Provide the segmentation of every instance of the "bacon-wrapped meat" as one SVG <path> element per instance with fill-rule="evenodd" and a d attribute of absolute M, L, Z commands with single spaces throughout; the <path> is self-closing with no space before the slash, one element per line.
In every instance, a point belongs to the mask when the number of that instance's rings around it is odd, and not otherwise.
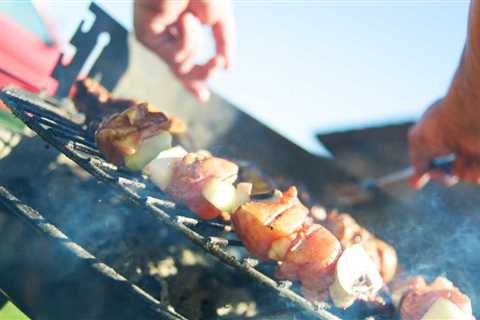
<path fill-rule="evenodd" d="M 296 232 L 301 230 L 306 217 L 308 216 L 308 209 L 301 204 L 297 197 L 297 192 L 296 188 L 292 187 L 283 193 L 278 193 L 271 199 L 263 201 L 255 201 L 249 202 L 241 206 L 235 213 L 232 218 L 235 229 L 237 234 L 249 251 L 259 258 L 265 260 L 271 259 L 281 261 L 287 252 L 289 247 L 296 236 Z"/>
<path fill-rule="evenodd" d="M 132 171 L 140 171 L 162 151 L 171 147 L 172 136 L 168 131 L 171 126 L 171 122 L 167 116 L 162 112 L 154 107 L 146 103 L 142 103 L 131 106 L 121 113 L 112 115 L 101 123 L 98 128 L 95 135 L 97 145 L 100 150 L 108 161 L 118 166 L 127 168 Z"/>
<path fill-rule="evenodd" d="M 361 244 L 365 250 L 369 255 L 376 265 L 385 283 L 387 283 L 392 280 L 395 275 L 398 261 L 396 253 L 394 248 L 383 241 L 378 239 L 355 221 L 351 215 L 343 213 L 332 212 L 320 223 L 334 234 L 340 241 L 345 249 L 357 244 Z"/>
<path fill-rule="evenodd" d="M 109 91 L 100 84 L 94 80 L 89 78 L 76 81 L 73 92 L 72 100 L 77 110 L 86 115 L 86 123 L 89 123 L 95 120 L 99 120 L 108 115 L 121 112 L 130 107 L 139 103 L 140 102 L 130 99 L 122 99 L 114 98 Z"/>
<path fill-rule="evenodd" d="M 236 200 L 239 188 L 235 189 L 232 184 L 236 180 L 238 172 L 238 166 L 230 161 L 215 157 L 204 152 L 194 153 L 187 153 L 183 149 L 175 148 L 162 152 L 157 159 L 153 161 L 148 167 L 153 182 L 163 190 L 188 207 L 194 212 L 204 219 L 210 219 L 218 217 L 224 212 L 228 213 Z"/>
<path fill-rule="evenodd" d="M 320 225 L 315 224 L 313 225 L 305 225 L 302 231 L 298 232 L 291 246 L 282 260 L 276 274 L 280 278 L 291 280 L 298 280 L 301 282 L 305 295 L 309 298 L 320 301 L 327 298 L 329 286 L 333 284 L 335 280 L 336 265 L 342 251 L 340 243 L 331 233 Z"/>
<path fill-rule="evenodd" d="M 435 319 L 450 320 L 470 320 L 474 319 L 470 299 L 457 288 L 448 279 L 441 277 L 437 277 L 431 284 L 427 284 L 422 277 L 415 277 L 407 280 L 401 280 L 394 284 L 392 290 L 392 295 L 394 298 L 394 302 L 399 303 L 400 316 L 401 320 L 431 320 Z"/>
<path fill-rule="evenodd" d="M 305 293 L 310 299 L 323 300 L 330 297 L 337 306 L 347 308 L 358 298 L 367 300 L 379 290 L 382 285 L 382 280 L 374 264 L 363 248 L 356 246 L 343 251 L 340 241 L 328 230 L 319 224 L 313 224 L 308 209 L 303 206 L 298 199 L 296 187 L 291 187 L 285 192 L 281 193 L 277 191 L 271 199 L 247 202 L 236 210 L 232 217 L 236 232 L 248 250 L 259 258 L 264 260 L 271 259 L 279 262 L 279 267 L 276 273 L 277 277 L 284 279 L 300 281 Z"/>

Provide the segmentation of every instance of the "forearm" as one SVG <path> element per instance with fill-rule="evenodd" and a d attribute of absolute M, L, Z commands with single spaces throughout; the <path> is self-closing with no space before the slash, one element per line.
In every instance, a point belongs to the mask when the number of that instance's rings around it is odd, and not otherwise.
<path fill-rule="evenodd" d="M 466 114 L 476 115 L 480 113 L 480 0 L 472 0 L 470 7 L 467 34 L 467 38 L 458 69 L 455 74 L 448 92 L 444 101 L 445 108 L 450 109 L 454 109 L 458 112 L 462 112 Z"/>
<path fill-rule="evenodd" d="M 421 188 L 430 178 L 450 185 L 453 180 L 449 176 L 435 170 L 431 171 L 429 165 L 435 157 L 453 153 L 457 156 L 453 170 L 453 175 L 457 178 L 470 183 L 480 184 L 480 0 L 472 0 L 470 7 L 467 37 L 459 66 L 454 76 L 449 89 L 443 100 L 436 102 L 427 110 L 419 121 L 409 132 L 410 156 L 416 172 L 412 178 L 412 184 L 417 188 Z"/>

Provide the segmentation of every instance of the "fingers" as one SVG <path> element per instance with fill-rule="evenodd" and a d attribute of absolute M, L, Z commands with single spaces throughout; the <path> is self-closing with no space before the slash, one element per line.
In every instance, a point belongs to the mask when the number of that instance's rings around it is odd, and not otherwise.
<path fill-rule="evenodd" d="M 215 40 L 216 46 L 216 50 L 217 56 L 225 58 L 225 68 L 231 68 L 233 61 L 233 55 L 236 39 L 234 22 L 233 15 L 229 9 L 228 12 L 219 19 L 212 27 L 213 35 Z"/>
<path fill-rule="evenodd" d="M 196 54 L 198 53 L 201 43 L 202 34 L 201 23 L 194 15 L 188 12 L 181 16 L 179 23 L 179 32 L 180 34 L 179 45 L 175 52 L 174 59 L 177 65 L 177 69 L 176 72 L 180 74 L 185 74 L 191 71 L 195 63 Z"/>
<path fill-rule="evenodd" d="M 415 174 L 410 177 L 409 182 L 410 186 L 414 189 L 421 189 L 431 180 L 430 175 L 431 174 L 425 173 L 421 174 Z"/>
<path fill-rule="evenodd" d="M 466 182 L 474 184 L 480 184 L 480 160 L 476 157 L 471 157 L 461 156 L 457 158 L 454 167 L 454 172 L 456 176 L 460 179 Z"/>
<path fill-rule="evenodd" d="M 211 95 L 207 85 L 207 81 L 211 76 L 214 72 L 223 67 L 224 63 L 223 58 L 215 57 L 203 65 L 196 65 L 189 73 L 182 76 L 181 77 L 182 82 L 187 90 L 198 100 L 203 103 L 207 102 Z"/>
<path fill-rule="evenodd" d="M 136 0 L 134 6 L 134 19 L 135 33 L 139 41 L 148 48 L 153 51 L 168 64 L 172 67 L 173 63 L 172 56 L 178 45 L 178 28 L 176 22 L 179 18 L 182 12 L 187 8 L 188 0 L 168 1 L 158 1 Z"/>
<path fill-rule="evenodd" d="M 181 13 L 185 10 L 188 4 L 188 0 L 162 1 L 140 0 L 136 0 L 134 4 L 134 22 L 136 31 L 149 32 L 156 34 L 162 33 L 168 26 L 176 22 Z"/>
<path fill-rule="evenodd" d="M 415 173 L 419 177 L 428 171 L 428 166 L 430 162 L 433 158 L 429 152 L 428 153 L 425 146 L 427 142 L 425 140 L 422 132 L 422 128 L 419 124 L 415 124 L 409 131 L 408 136 L 409 145 L 410 149 L 410 160 Z"/>
<path fill-rule="evenodd" d="M 224 66 L 224 59 L 216 56 L 203 65 L 195 65 L 195 58 L 200 46 L 200 40 L 202 36 L 201 23 L 193 14 L 188 12 L 181 16 L 179 23 L 179 29 L 181 38 L 180 45 L 175 56 L 176 62 L 173 69 L 187 90 L 199 101 L 203 103 L 207 102 L 210 97 L 210 92 L 207 85 L 208 80 L 214 72 Z"/>
<path fill-rule="evenodd" d="M 188 8 L 200 21 L 203 24 L 211 27 L 216 47 L 216 56 L 224 59 L 225 63 L 225 68 L 231 67 L 233 60 L 233 54 L 235 43 L 235 28 L 233 10 L 231 1 L 227 0 L 211 1 L 213 0 L 196 0 L 194 1 L 190 1 Z"/>
<path fill-rule="evenodd" d="M 191 1 L 187 0 L 164 1 L 136 0 L 134 8 L 134 23 L 136 36 L 144 45 L 153 51 L 168 64 L 170 68 L 192 95 L 202 102 L 208 101 L 210 94 L 207 85 L 207 81 L 216 70 L 231 66 L 233 49 L 235 41 L 235 34 L 232 10 L 230 1 L 217 2 L 206 0 Z M 211 26 L 216 46 L 216 55 L 203 65 L 194 65 L 197 57 L 203 35 L 202 23 Z"/>
<path fill-rule="evenodd" d="M 430 164 L 434 158 L 452 153 L 452 151 L 447 145 L 444 138 L 445 130 L 440 123 L 438 108 L 441 106 L 441 102 L 436 102 L 427 110 L 418 123 L 409 130 L 408 137 L 410 153 L 410 158 L 414 173 L 410 179 L 410 183 L 412 187 L 417 189 L 421 188 L 432 179 L 445 184 L 450 184 L 457 180 L 439 170 L 431 170 Z"/>
<path fill-rule="evenodd" d="M 175 54 L 174 58 L 176 62 L 180 62 L 185 60 L 194 45 L 193 43 L 195 40 L 195 23 L 196 19 L 191 13 L 187 12 L 187 13 L 182 14 L 178 21 L 178 26 L 179 32 L 181 36 L 179 40 L 179 45 Z"/>

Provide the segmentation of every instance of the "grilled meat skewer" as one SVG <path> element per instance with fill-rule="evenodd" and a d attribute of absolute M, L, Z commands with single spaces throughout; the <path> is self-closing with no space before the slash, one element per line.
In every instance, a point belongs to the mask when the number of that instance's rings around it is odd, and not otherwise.
<path fill-rule="evenodd" d="M 274 260 L 280 262 L 276 273 L 277 277 L 290 280 L 299 280 L 307 297 L 314 300 L 321 301 L 330 297 L 337 307 L 348 308 L 356 299 L 370 300 L 382 286 L 383 282 L 376 266 L 361 246 L 356 246 L 343 250 L 340 242 L 329 230 L 318 224 L 313 223 L 313 219 L 309 215 L 309 210 L 301 204 L 297 196 L 297 191 L 295 187 L 290 187 L 285 193 L 275 192 L 271 199 L 249 201 L 238 208 L 232 215 L 232 220 L 236 232 L 249 251 L 259 258 L 265 260 Z"/>
<path fill-rule="evenodd" d="M 387 283 L 391 281 L 395 275 L 398 262 L 397 256 L 394 248 L 380 239 L 378 239 L 367 230 L 358 224 L 351 215 L 344 213 L 340 213 L 333 211 L 327 215 L 327 217 L 320 223 L 326 228 L 332 232 L 340 241 L 344 248 L 348 248 L 356 244 L 361 244 L 362 246 L 376 264 L 385 283 Z"/>
<path fill-rule="evenodd" d="M 276 276 L 280 278 L 300 281 L 305 294 L 311 299 L 320 300 L 330 297 L 336 306 L 346 308 L 358 299 L 369 301 L 384 284 L 379 272 L 381 263 L 375 263 L 366 251 L 380 252 L 383 244 L 364 230 L 366 243 L 371 243 L 370 247 L 347 243 L 343 234 L 335 235 L 322 225 L 314 223 L 308 209 L 299 201 L 296 188 L 292 187 L 285 192 L 275 191 L 271 198 L 251 200 L 252 184 L 243 183 L 233 186 L 238 174 L 238 166 L 230 161 L 215 157 L 206 152 L 189 153 L 181 147 L 170 148 L 172 121 L 161 111 L 149 104 L 135 102 L 122 112 L 111 115 L 100 123 L 96 131 L 97 144 L 108 161 L 131 170 L 146 170 L 155 184 L 204 219 L 231 216 L 235 230 L 247 249 L 260 259 L 278 261 Z M 77 92 L 97 94 L 98 109 L 108 110 L 115 100 L 104 91 L 87 82 L 86 90 Z M 79 103 L 83 100 L 77 97 L 78 109 L 89 107 Z M 341 226 L 344 220 L 332 221 L 332 225 Z M 370 255 L 380 261 L 379 255 Z M 350 223 L 350 228 L 356 224 Z"/>

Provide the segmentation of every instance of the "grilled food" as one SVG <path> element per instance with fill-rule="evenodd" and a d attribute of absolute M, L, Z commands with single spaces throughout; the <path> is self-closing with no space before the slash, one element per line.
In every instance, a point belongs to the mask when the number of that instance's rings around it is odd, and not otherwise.
<path fill-rule="evenodd" d="M 271 199 L 249 202 L 241 206 L 235 213 L 232 219 L 237 234 L 249 251 L 259 258 L 265 260 L 271 259 L 279 261 L 284 259 L 286 253 L 297 232 L 303 228 L 303 224 L 308 214 L 308 209 L 301 204 L 297 197 L 297 189 L 293 187 L 282 193 L 276 192 Z"/>
<path fill-rule="evenodd" d="M 172 134 L 181 134 L 187 131 L 186 123 L 174 117 L 169 117 L 157 107 L 147 103 L 131 99 L 122 99 L 113 97 L 110 92 L 97 82 L 92 79 L 86 78 L 75 83 L 72 100 L 77 110 L 85 115 L 85 122 L 89 130 L 95 133 L 97 144 L 107 160 L 118 166 L 127 168 L 132 171 L 141 171 L 147 163 L 151 161 L 162 150 L 171 147 Z"/>
<path fill-rule="evenodd" d="M 320 301 L 324 300 L 330 297 L 336 306 L 344 308 L 348 307 L 357 299 L 369 300 L 382 286 L 382 281 L 375 265 L 361 246 L 354 246 L 344 251 L 339 240 L 329 231 L 319 224 L 314 224 L 309 216 L 309 210 L 299 202 L 296 187 L 292 187 L 282 193 L 276 191 L 270 199 L 248 202 L 238 208 L 232 216 L 232 220 L 236 232 L 248 250 L 261 259 L 279 261 L 279 266 L 275 275 L 281 279 L 296 280 L 301 282 L 305 295 L 309 298 Z M 359 266 L 352 269 L 352 265 Z"/>
<path fill-rule="evenodd" d="M 94 132 L 101 121 L 107 117 L 117 113 L 120 113 L 133 106 L 144 104 L 145 102 L 139 100 L 116 98 L 105 88 L 101 84 L 90 78 L 87 78 L 82 80 L 78 80 L 75 84 L 72 97 L 72 100 L 77 110 L 86 116 L 85 122 Z M 170 123 L 169 131 L 174 134 L 184 134 L 187 130 L 187 126 L 185 122 L 178 118 L 173 116 L 168 116 Z M 150 108 L 159 109 L 159 108 L 150 105 Z"/>
<path fill-rule="evenodd" d="M 188 153 L 184 150 L 177 147 L 160 153 L 158 157 L 148 165 L 148 169 L 151 175 L 152 181 L 160 188 L 171 195 L 178 201 L 184 204 L 204 219 L 212 219 L 224 214 L 226 217 L 236 204 L 243 196 L 247 201 L 251 186 L 239 185 L 236 190 L 232 184 L 237 179 L 238 171 L 238 166 L 232 162 L 212 156 L 206 152 Z"/>
<path fill-rule="evenodd" d="M 142 103 L 131 106 L 121 113 L 110 116 L 100 124 L 95 134 L 96 142 L 98 147 L 108 161 L 118 166 L 133 171 L 140 171 L 162 151 L 171 147 L 172 136 L 169 131 L 171 126 L 171 122 L 167 116 L 162 112 L 154 107 L 146 103 Z"/>
<path fill-rule="evenodd" d="M 378 239 L 355 221 L 351 215 L 334 211 L 328 214 L 321 224 L 333 233 L 340 241 L 344 248 L 348 248 L 359 243 L 364 248 L 376 265 L 385 283 L 387 283 L 391 281 L 395 275 L 398 262 L 397 256 L 394 248 L 383 241 Z"/>
<path fill-rule="evenodd" d="M 355 221 L 350 215 L 333 212 L 327 215 L 325 210 L 309 210 L 299 201 L 296 188 L 291 186 L 286 192 L 275 191 L 271 197 L 261 200 L 251 200 L 252 184 L 244 182 L 234 186 L 238 173 L 238 166 L 230 161 L 215 157 L 206 152 L 189 153 L 180 146 L 171 148 L 172 134 L 186 132 L 186 125 L 178 119 L 169 117 L 152 105 L 129 99 L 116 99 L 103 87 L 90 78 L 77 82 L 73 99 L 78 110 L 86 114 L 87 123 L 94 123 L 97 144 L 107 160 L 119 166 L 135 171 L 142 170 L 148 164 L 147 171 L 156 185 L 205 219 L 232 216 L 232 222 L 239 237 L 247 249 L 259 259 L 276 261 L 278 265 L 276 276 L 283 279 L 300 281 L 304 292 L 308 298 L 320 301 L 330 298 L 337 307 L 347 308 L 356 300 L 373 300 L 383 285 L 394 277 L 397 266 L 397 257 L 394 248 L 375 237 Z M 393 297 L 399 305 L 401 320 L 456 319 L 473 320 L 470 299 L 444 278 L 438 278 L 428 286 L 423 278 L 417 277 L 393 288 Z M 313 211 L 322 212 L 321 224 L 316 224 L 310 214 L 317 216 Z M 105 119 L 98 125 L 100 118 Z"/>
<path fill-rule="evenodd" d="M 140 102 L 130 99 L 122 99 L 114 98 L 109 91 L 100 84 L 94 80 L 89 78 L 78 80 L 75 84 L 72 97 L 72 100 L 77 110 L 86 115 L 86 123 L 89 123 L 93 121 L 115 113 L 121 112 L 130 107 L 139 103 Z"/>
<path fill-rule="evenodd" d="M 425 280 L 421 277 L 416 277 L 406 280 L 401 280 L 393 286 L 392 295 L 399 308 L 401 320 L 431 320 L 435 319 L 452 320 L 470 320 L 474 319 L 470 299 L 457 288 L 450 281 L 445 278 L 441 277 L 436 278 L 431 284 L 427 284 Z"/>

